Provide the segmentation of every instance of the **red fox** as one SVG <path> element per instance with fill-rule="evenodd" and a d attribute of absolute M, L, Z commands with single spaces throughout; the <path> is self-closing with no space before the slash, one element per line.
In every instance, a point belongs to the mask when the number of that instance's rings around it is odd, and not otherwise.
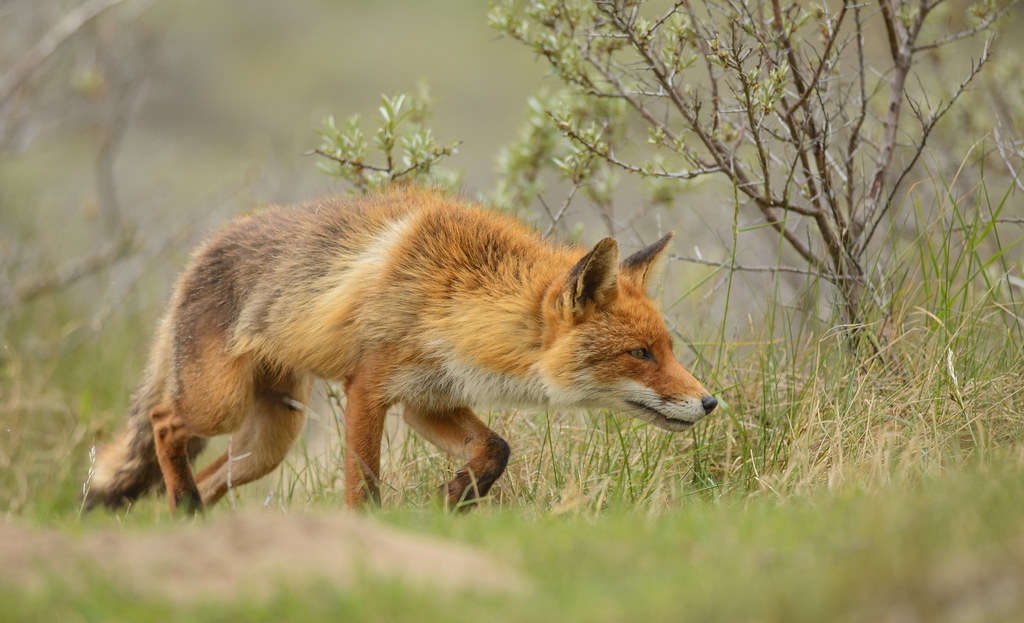
<path fill-rule="evenodd" d="M 194 476 L 191 465 L 209 436 L 233 435 L 232 487 L 260 478 L 281 463 L 302 428 L 314 378 L 343 382 L 346 399 L 344 419 L 346 504 L 354 506 L 379 498 L 379 461 L 385 414 L 399 404 L 405 421 L 423 437 L 466 464 L 440 491 L 452 507 L 482 498 L 505 469 L 511 448 L 470 409 L 477 405 L 526 405 L 548 407 L 604 407 L 618 410 L 670 431 L 685 431 L 716 408 L 717 402 L 676 359 L 663 320 L 647 293 L 663 265 L 672 233 L 619 262 L 617 242 L 607 237 L 588 250 L 545 239 L 521 222 L 466 201 L 449 199 L 436 191 L 407 189 L 358 199 L 334 199 L 266 211 L 236 220 L 201 247 L 179 281 L 169 309 L 161 321 L 142 382 L 134 395 L 126 429 L 98 454 L 85 505 L 115 507 L 139 497 L 163 479 L 171 507 L 196 512 L 220 499 L 228 491 L 227 453 Z"/>

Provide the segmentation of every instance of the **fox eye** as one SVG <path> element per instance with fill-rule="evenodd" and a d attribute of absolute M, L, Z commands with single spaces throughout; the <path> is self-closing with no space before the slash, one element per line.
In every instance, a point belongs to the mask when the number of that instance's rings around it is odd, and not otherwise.
<path fill-rule="evenodd" d="M 654 357 L 652 353 L 646 348 L 639 348 L 632 350 L 628 351 L 628 354 L 635 358 L 642 360 L 653 361 Z"/>

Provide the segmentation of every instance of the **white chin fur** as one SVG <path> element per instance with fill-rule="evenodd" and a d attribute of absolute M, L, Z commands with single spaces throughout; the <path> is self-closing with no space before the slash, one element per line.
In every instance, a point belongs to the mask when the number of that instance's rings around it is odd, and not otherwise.
<path fill-rule="evenodd" d="M 648 388 L 636 383 L 630 383 L 630 387 L 624 389 L 624 396 L 620 398 L 624 404 L 624 412 L 657 427 L 674 432 L 681 432 L 689 429 L 697 422 L 705 417 L 706 413 L 699 398 L 687 398 L 680 401 L 667 401 Z"/>
<path fill-rule="evenodd" d="M 694 424 L 705 416 L 702 406 L 699 414 L 693 413 L 685 404 L 691 401 L 687 399 L 686 403 L 678 404 L 659 405 L 661 408 L 655 408 L 646 404 L 635 401 L 630 404 L 627 413 L 650 424 L 668 431 L 679 432 L 690 429 Z"/>
<path fill-rule="evenodd" d="M 694 426 L 694 423 L 676 419 L 662 418 L 650 417 L 640 413 L 637 417 L 656 427 L 672 432 L 682 432 L 688 430 Z"/>
<path fill-rule="evenodd" d="M 699 398 L 689 398 L 679 401 L 668 401 L 657 393 L 643 385 L 631 380 L 621 382 L 613 388 L 604 387 L 596 391 L 592 389 L 588 390 L 586 381 L 569 388 L 547 388 L 550 405 L 558 407 L 613 408 L 623 414 L 639 419 L 659 428 L 673 432 L 681 432 L 692 428 L 694 424 L 706 416 L 704 408 Z"/>

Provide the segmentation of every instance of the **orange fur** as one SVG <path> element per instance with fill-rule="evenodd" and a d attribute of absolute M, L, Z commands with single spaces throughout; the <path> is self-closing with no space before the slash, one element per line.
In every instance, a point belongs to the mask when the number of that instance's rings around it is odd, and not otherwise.
<path fill-rule="evenodd" d="M 238 462 L 232 462 L 234 485 L 258 478 L 278 465 L 300 431 L 313 377 L 344 382 L 346 394 L 346 502 L 353 506 L 378 497 L 380 446 L 385 415 L 391 406 L 403 404 L 406 422 L 432 442 L 467 463 L 443 489 L 450 505 L 482 497 L 505 468 L 509 446 L 472 413 L 470 406 L 508 404 L 561 407 L 598 406 L 622 410 L 669 430 L 685 430 L 712 410 L 716 402 L 676 360 L 661 316 L 646 292 L 658 274 L 671 235 L 619 262 L 618 245 L 608 237 L 589 250 L 543 239 L 519 221 L 431 191 L 405 190 L 362 199 L 332 200 L 272 210 L 235 221 L 201 248 L 179 284 L 154 346 L 148 371 L 137 395 L 128 427 L 152 442 L 128 444 L 127 433 L 101 454 L 90 501 L 114 506 L 141 493 L 153 481 L 153 462 L 159 463 L 173 508 L 184 501 L 193 510 L 216 501 L 227 491 L 225 455 L 193 479 L 190 465 L 204 437 L 231 433 Z"/>

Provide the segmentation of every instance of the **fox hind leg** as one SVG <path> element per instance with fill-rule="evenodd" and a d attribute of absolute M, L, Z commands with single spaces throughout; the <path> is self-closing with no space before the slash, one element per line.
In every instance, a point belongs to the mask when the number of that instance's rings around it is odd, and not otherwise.
<path fill-rule="evenodd" d="M 203 510 L 203 502 L 192 471 L 191 462 L 201 446 L 200 438 L 207 438 L 236 431 L 254 407 L 254 383 L 252 362 L 246 357 L 231 356 L 225 349 L 224 336 L 217 332 L 199 333 L 185 344 L 179 354 L 181 364 L 177 372 L 178 386 L 174 398 L 153 408 L 150 413 L 157 457 L 165 482 L 172 512 L 183 506 L 190 514 Z"/>
<path fill-rule="evenodd" d="M 440 487 L 439 492 L 443 496 L 448 507 L 452 509 L 466 509 L 479 499 L 487 495 L 492 485 L 503 473 L 510 455 L 509 445 L 468 408 L 463 408 L 441 411 L 424 410 L 406 405 L 403 415 L 408 424 L 422 436 L 452 456 L 467 462 L 456 474 L 455 478 Z"/>
<path fill-rule="evenodd" d="M 190 441 L 194 438 L 177 409 L 172 405 L 160 405 L 151 409 L 150 418 L 153 426 L 155 447 L 158 460 L 165 482 L 172 512 L 183 507 L 190 515 L 202 510 L 202 502 L 190 467 L 189 452 Z"/>
<path fill-rule="evenodd" d="M 309 401 L 312 383 L 309 377 L 295 377 L 285 381 L 257 388 L 252 410 L 231 437 L 230 458 L 227 451 L 196 476 L 199 491 L 203 504 L 212 505 L 227 493 L 230 487 L 239 486 L 262 477 L 277 467 L 284 458 L 301 432 L 305 421 L 305 406 Z"/>

